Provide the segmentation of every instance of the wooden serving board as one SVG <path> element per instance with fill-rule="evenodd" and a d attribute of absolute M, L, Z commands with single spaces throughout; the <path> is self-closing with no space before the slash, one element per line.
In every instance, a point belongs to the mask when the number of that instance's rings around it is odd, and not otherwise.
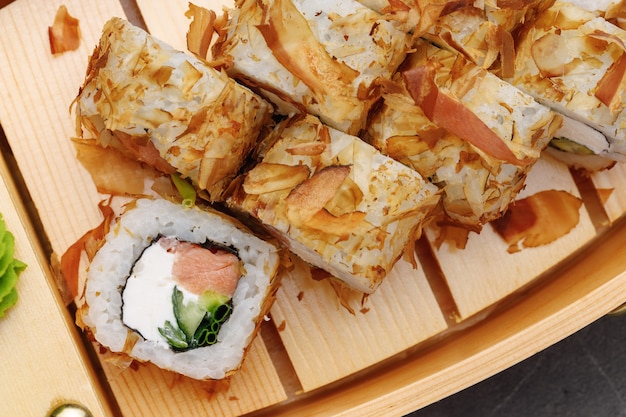
<path fill-rule="evenodd" d="M 613 222 L 622 217 L 626 209 L 626 188 L 624 183 L 626 176 L 626 164 L 620 163 L 607 170 L 592 174 L 591 179 L 597 191 L 599 199 L 606 211 L 609 221 Z"/>
<path fill-rule="evenodd" d="M 15 237 L 15 257 L 28 265 L 25 271 L 20 274 L 17 285 L 18 301 L 0 320 L 0 354 L 3 359 L 2 374 L 0 381 L 0 400 L 2 404 L 2 414 L 9 416 L 44 416 L 59 404 L 78 403 L 90 409 L 94 416 L 106 416 L 112 412 L 106 393 L 106 388 L 101 385 L 94 372 L 86 351 L 68 311 L 64 306 L 50 275 L 48 260 L 43 257 L 36 232 L 28 221 L 27 213 L 20 199 L 9 168 L 0 154 L 0 212 L 8 229 Z"/>
<path fill-rule="evenodd" d="M 581 191 L 581 181 L 556 161 L 543 159 L 533 169 L 521 198 L 544 189 L 562 189 L 583 199 L 578 226 L 567 235 L 548 245 L 509 255 L 506 245 L 488 226 L 480 235 L 472 234 L 465 250 L 436 245 L 432 229 L 418 245 L 417 270 L 402 260 L 376 293 L 365 298 L 358 294 L 344 294 L 342 305 L 329 281 L 317 281 L 300 262 L 284 279 L 268 321 L 254 342 L 241 370 L 227 383 L 198 382 L 146 365 L 118 368 L 107 353 L 76 338 L 76 330 L 51 281 L 46 257 L 57 258 L 80 236 L 102 220 L 96 204 L 106 196 L 99 195 L 86 172 L 76 160 L 71 138 L 75 130 L 70 106 L 84 78 L 87 61 L 105 21 L 114 16 L 126 16 L 168 43 L 183 49 L 188 22 L 185 16 L 187 1 L 54 0 L 41 4 L 32 0 L 18 0 L 0 9 L 0 122 L 17 164 L 12 176 L 19 179 L 20 187 L 9 186 L 7 193 L 13 202 L 23 198 L 33 210 L 13 209 L 0 200 L 0 210 L 16 213 L 10 225 L 28 232 L 19 236 L 25 248 L 39 258 L 38 280 L 49 284 L 32 292 L 51 299 L 62 320 L 54 336 L 70 334 L 68 352 L 47 354 L 24 350 L 24 360 L 62 359 L 77 368 L 83 392 L 59 384 L 60 394 L 71 392 L 97 415 L 154 416 L 197 415 L 345 415 L 399 415 L 428 404 L 487 377 L 560 340 L 626 301 L 626 244 L 626 228 L 620 220 L 626 208 L 622 165 L 592 177 L 590 190 Z M 47 29 L 61 3 L 80 21 L 82 38 L 79 50 L 52 57 L 48 47 Z M 19 304 L 34 320 L 41 310 L 26 299 Z M 21 399 L 15 415 L 36 415 Z M 219 10 L 226 2 L 205 0 L 198 4 Z M 0 400 L 12 398 L 11 386 L 0 386 Z M 3 327 L 15 325 L 0 320 L 0 337 L 8 337 Z M 34 234 L 32 224 L 41 225 L 40 234 Z M 93 350 L 92 362 L 81 352 Z M 598 226 L 609 218 L 610 230 Z M 37 400 L 48 401 L 44 390 Z M 102 389 L 95 374 L 105 382 Z"/>
<path fill-rule="evenodd" d="M 508 246 L 488 225 L 478 234 L 471 234 L 465 249 L 459 250 L 445 242 L 440 248 L 432 247 L 457 305 L 460 319 L 466 319 L 490 306 L 528 284 L 538 276 L 556 265 L 568 256 L 588 243 L 596 236 L 596 229 L 585 207 L 579 211 L 580 219 L 576 227 L 566 235 L 548 245 L 532 248 L 527 248 L 515 253 L 507 253 Z M 548 157 L 544 157 L 534 166 L 529 175 L 525 189 L 517 197 L 521 199 L 541 191 L 552 190 L 563 190 L 580 198 L 576 183 L 566 167 Z M 434 235 L 431 228 L 429 235 Z M 431 243 L 436 239 L 432 236 Z"/>

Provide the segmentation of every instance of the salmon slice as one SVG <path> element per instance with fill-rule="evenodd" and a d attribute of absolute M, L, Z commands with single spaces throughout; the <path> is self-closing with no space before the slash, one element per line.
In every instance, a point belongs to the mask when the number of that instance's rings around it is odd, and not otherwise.
<path fill-rule="evenodd" d="M 197 244 L 187 242 L 183 242 L 173 238 L 161 238 L 159 242 L 167 251 L 175 254 L 172 270 L 172 275 L 177 284 L 191 293 L 199 295 L 207 291 L 211 291 L 232 298 L 241 275 L 239 258 L 231 252 L 216 247 L 209 249 Z"/>

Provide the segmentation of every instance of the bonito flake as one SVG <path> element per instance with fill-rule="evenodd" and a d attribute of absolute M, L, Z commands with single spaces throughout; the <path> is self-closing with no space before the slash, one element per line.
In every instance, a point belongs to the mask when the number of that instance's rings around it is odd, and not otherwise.
<path fill-rule="evenodd" d="M 272 108 L 269 103 L 228 77 L 225 73 L 217 71 L 191 55 L 176 50 L 122 19 L 113 18 L 104 25 L 102 36 L 90 59 L 85 82 L 76 100 L 78 135 L 95 138 L 101 146 L 112 146 L 167 173 L 177 172 L 191 180 L 199 189 L 207 191 L 212 201 L 219 200 L 224 189 L 235 176 L 246 156 L 255 145 L 262 126 L 271 116 Z"/>
<path fill-rule="evenodd" d="M 312 115 L 299 119 L 289 119 L 279 124 L 266 140 L 266 147 L 262 148 L 260 161 L 240 180 L 241 184 L 228 201 L 231 207 L 248 213 L 259 220 L 295 253 L 313 265 L 324 269 L 356 290 L 369 293 L 374 291 L 404 252 L 405 248 L 411 248 L 424 223 L 439 200 L 437 187 L 425 181 L 417 172 L 386 156 L 358 138 L 326 126 Z"/>
<path fill-rule="evenodd" d="M 411 33 L 415 36 L 421 36 L 437 21 L 446 8 L 458 8 L 458 0 L 357 0 L 362 4 L 382 14 L 398 28 Z"/>
<path fill-rule="evenodd" d="M 477 1 L 451 7 L 452 11 L 446 13 L 430 26 L 423 36 L 439 46 L 458 51 L 476 64 L 504 76 L 511 76 L 513 70 L 514 50 L 513 31 L 526 21 L 532 19 L 537 12 L 549 6 L 553 0 L 532 0 L 530 1 L 512 1 L 508 2 L 494 1 Z"/>
<path fill-rule="evenodd" d="M 229 20 L 220 31 L 221 35 L 212 51 L 212 56 L 232 77 L 255 87 L 278 106 L 280 114 L 308 113 L 318 116 L 325 124 L 350 134 L 358 134 L 364 125 L 368 111 L 378 97 L 378 80 L 390 77 L 404 58 L 409 47 L 410 36 L 377 13 L 355 1 L 347 0 L 340 1 L 270 0 L 246 0 L 237 2 L 237 7 L 229 11 Z"/>

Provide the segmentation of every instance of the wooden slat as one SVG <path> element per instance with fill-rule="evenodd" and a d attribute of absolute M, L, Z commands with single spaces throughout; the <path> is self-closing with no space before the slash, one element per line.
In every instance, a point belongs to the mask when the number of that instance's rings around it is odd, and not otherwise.
<path fill-rule="evenodd" d="M 278 381 L 278 376 L 263 343 L 253 343 L 244 362 L 243 369 L 232 377 L 230 381 L 196 381 L 171 372 L 165 372 L 150 364 L 143 364 L 122 370 L 103 360 L 104 366 L 114 391 L 115 396 L 125 417 L 164 416 L 238 416 L 259 410 L 285 400 L 287 395 Z"/>
<path fill-rule="evenodd" d="M 595 228 L 584 206 L 580 210 L 580 220 L 577 226 L 566 235 L 549 244 L 535 248 L 525 248 L 521 251 L 513 254 L 507 252 L 508 245 L 493 230 L 489 224 L 478 234 L 471 234 L 466 248 L 462 252 L 445 242 L 439 249 L 433 248 L 457 306 L 461 320 L 465 319 L 490 306 L 528 284 L 540 274 L 556 265 L 570 254 L 583 246 L 596 236 Z M 566 166 L 548 157 L 539 160 L 529 174 L 525 187 L 517 198 L 523 198 L 543 190 L 564 190 L 576 196 L 581 196 Z M 429 228 L 428 234 L 434 243 L 436 231 Z M 555 218 L 561 214 L 554 213 Z"/>
<path fill-rule="evenodd" d="M 43 3 L 32 1 L 17 1 L 0 10 L 0 63 L 0 91 L 4 92 L 0 105 L 0 120 L 41 218 L 54 251 L 60 254 L 90 227 L 95 226 L 100 220 L 99 213 L 94 208 L 100 199 L 90 178 L 76 160 L 74 148 L 70 141 L 75 132 L 74 121 L 69 112 L 69 107 L 84 79 L 88 57 L 100 36 L 102 25 L 110 16 L 123 16 L 123 11 L 118 1 L 48 1 Z M 53 22 L 56 11 L 60 4 L 66 4 L 69 13 L 80 20 L 82 40 L 79 50 L 57 56 L 51 56 L 47 29 Z"/>
<path fill-rule="evenodd" d="M 409 263 L 401 259 L 376 292 L 364 299 L 361 294 L 346 294 L 345 299 L 354 314 L 341 304 L 331 284 L 326 280 L 314 280 L 305 265 L 300 261 L 289 275 L 284 278 L 271 313 L 304 391 L 315 389 L 375 364 L 416 345 L 446 329 L 446 321 L 435 299 L 421 267 L 415 268 Z"/>
<path fill-rule="evenodd" d="M 75 130 L 69 107 L 83 81 L 88 57 L 99 38 L 103 24 L 113 16 L 125 16 L 117 0 L 63 1 L 40 2 L 20 0 L 0 10 L 0 63 L 0 91 L 4 92 L 0 105 L 0 121 L 19 166 L 54 252 L 59 255 L 82 234 L 102 220 L 96 205 L 104 197 L 97 193 L 90 177 L 75 159 L 75 152 L 70 140 Z M 111 388 L 118 399 L 123 413 L 130 415 L 144 415 L 140 409 L 158 409 L 161 416 L 185 414 L 191 408 L 211 409 L 216 406 L 224 416 L 246 413 L 284 400 L 286 395 L 261 338 L 256 338 L 250 355 L 238 377 L 233 379 L 229 390 L 222 399 L 211 400 L 207 394 L 202 401 L 174 401 L 167 395 L 153 396 L 156 390 L 170 390 L 166 382 L 171 380 L 168 372 L 153 370 L 147 379 L 144 372 L 125 372 L 121 378 L 119 371 L 109 366 L 104 366 Z M 57 7 L 65 3 L 70 14 L 80 20 L 82 38 L 80 50 L 53 57 L 49 52 L 47 28 L 53 22 Z M 203 393 L 203 386 L 195 381 L 186 380 L 176 385 L 196 393 Z M 248 381 L 260 381 L 264 383 L 252 384 Z"/>
<path fill-rule="evenodd" d="M 590 176 L 593 183 L 597 190 L 599 198 L 608 215 L 609 221 L 614 222 L 626 212 L 626 163 L 619 163 L 608 170 L 594 173 Z"/>
<path fill-rule="evenodd" d="M 47 261 L 42 258 L 35 233 L 18 198 L 18 192 L 11 180 L 11 175 L 0 154 L 0 210 L 7 228 L 15 238 L 15 257 L 29 265 L 19 277 L 17 286 L 18 302 L 0 318 L 0 356 L 3 360 L 0 382 L 0 399 L 2 414 L 8 416 L 46 416 L 53 406 L 66 402 L 77 402 L 88 408 L 95 417 L 112 415 L 112 410 L 98 381 L 69 315 L 53 286 Z"/>
<path fill-rule="evenodd" d="M 410 355 L 397 364 L 391 364 L 364 378 L 294 406 L 282 408 L 264 416 L 287 417 L 294 415 L 348 417 L 377 417 L 383 415 L 403 415 L 437 401 L 487 378 L 558 342 L 624 303 L 626 290 L 626 222 L 621 222 L 590 250 L 556 273 L 542 285 L 534 287 L 503 309 L 497 310 L 473 326 L 452 334 L 427 350 Z"/>

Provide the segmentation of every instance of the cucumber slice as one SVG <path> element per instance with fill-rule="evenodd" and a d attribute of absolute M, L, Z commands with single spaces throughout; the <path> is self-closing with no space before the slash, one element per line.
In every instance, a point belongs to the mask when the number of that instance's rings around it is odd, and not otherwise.
<path fill-rule="evenodd" d="M 173 310 L 176 321 L 176 326 L 169 321 L 157 330 L 174 350 L 179 351 L 210 345 L 217 342 L 217 335 L 223 323 L 229 317 L 232 307 L 229 297 L 208 290 L 200 296 L 197 301 L 189 301 L 185 303 L 183 292 L 174 286 L 172 297 Z"/>
<path fill-rule="evenodd" d="M 550 146 L 557 149 L 561 151 L 575 154 L 580 155 L 594 155 L 595 153 L 590 149 L 584 145 L 573 141 L 567 138 L 563 137 L 554 137 L 550 142 Z"/>
<path fill-rule="evenodd" d="M 182 292 L 175 286 L 172 296 L 173 309 L 176 320 L 179 327 L 187 336 L 188 340 L 192 338 L 197 328 L 207 313 L 207 310 L 202 307 L 202 305 L 192 302 L 184 303 L 184 297 Z"/>
<path fill-rule="evenodd" d="M 159 333 L 163 336 L 171 347 L 175 350 L 186 350 L 189 346 L 186 336 L 179 328 L 174 326 L 168 319 L 162 328 L 158 328 Z"/>
<path fill-rule="evenodd" d="M 562 126 L 555 132 L 554 139 L 550 141 L 550 146 L 565 152 L 568 152 L 580 155 L 605 155 L 610 152 L 610 144 L 605 135 L 582 122 L 563 115 L 562 115 Z"/>

